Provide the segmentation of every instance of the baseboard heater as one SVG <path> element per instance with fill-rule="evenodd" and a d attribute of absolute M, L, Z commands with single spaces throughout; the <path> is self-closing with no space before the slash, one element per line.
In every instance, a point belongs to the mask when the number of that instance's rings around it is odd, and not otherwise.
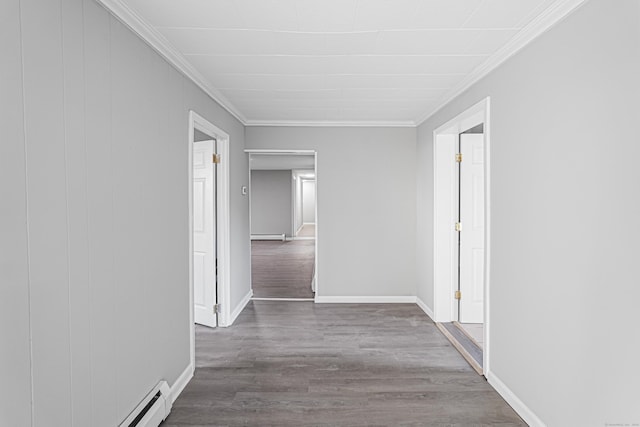
<path fill-rule="evenodd" d="M 167 381 L 160 381 L 152 390 L 126 419 L 118 427 L 157 427 L 166 419 L 170 412 L 172 405 L 169 387 Z"/>
<path fill-rule="evenodd" d="M 253 234 L 250 236 L 252 241 L 253 240 L 276 240 L 285 241 L 285 234 Z"/>

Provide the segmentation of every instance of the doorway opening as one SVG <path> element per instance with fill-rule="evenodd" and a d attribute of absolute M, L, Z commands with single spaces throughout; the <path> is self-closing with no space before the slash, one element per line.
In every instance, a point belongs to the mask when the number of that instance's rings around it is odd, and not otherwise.
<path fill-rule="evenodd" d="M 479 374 L 488 373 L 490 344 L 489 339 L 489 196 L 489 97 L 451 120 L 434 131 L 434 314 L 438 327 Z"/>
<path fill-rule="evenodd" d="M 249 156 L 250 182 L 249 195 L 250 209 L 251 261 L 252 291 L 254 300 L 279 300 L 314 301 L 317 290 L 317 207 L 316 182 L 316 152 L 310 151 L 246 150 Z"/>
<path fill-rule="evenodd" d="M 315 194 L 316 190 L 315 171 L 307 170 L 294 170 L 292 174 L 294 183 L 292 196 L 293 204 L 293 240 L 315 240 L 315 232 L 316 226 L 315 213 L 316 198 Z"/>
<path fill-rule="evenodd" d="M 212 327 L 229 325 L 230 315 L 229 299 L 230 293 L 230 253 L 229 200 L 229 135 L 193 111 L 189 112 L 188 167 L 189 241 L 189 303 L 191 338 L 191 360 L 194 367 L 195 349 L 195 324 Z"/>

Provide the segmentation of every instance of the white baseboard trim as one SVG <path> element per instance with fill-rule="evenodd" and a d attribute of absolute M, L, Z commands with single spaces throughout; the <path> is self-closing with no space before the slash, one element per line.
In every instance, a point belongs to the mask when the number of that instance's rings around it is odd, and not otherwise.
<path fill-rule="evenodd" d="M 310 301 L 314 301 L 314 299 L 312 298 L 281 298 L 257 297 L 253 297 L 252 300 L 255 301 L 294 301 L 292 302 L 301 301 L 305 301 L 309 302 Z"/>
<path fill-rule="evenodd" d="M 434 319 L 434 314 L 432 310 L 428 307 L 424 301 L 423 301 L 418 297 L 416 297 L 416 303 L 427 315 L 431 320 L 435 322 Z"/>
<path fill-rule="evenodd" d="M 315 303 L 416 303 L 416 296 L 315 296 Z"/>
<path fill-rule="evenodd" d="M 235 321 L 242 311 L 251 300 L 251 299 L 253 295 L 253 290 L 251 289 L 243 298 L 241 301 L 231 313 L 231 315 L 228 324 L 223 326 L 231 326 Z"/>
<path fill-rule="evenodd" d="M 170 388 L 171 403 L 174 403 L 175 401 L 182 392 L 193 376 L 194 374 L 194 366 L 191 364 L 189 364 L 180 376 L 176 380 Z"/>
<path fill-rule="evenodd" d="M 286 236 L 283 232 L 283 234 L 254 234 L 250 235 L 250 239 L 253 241 L 254 240 L 272 240 L 285 241 Z"/>
<path fill-rule="evenodd" d="M 489 383 L 506 401 L 518 414 L 530 427 L 546 427 L 546 424 L 523 402 L 494 374 L 489 371 L 485 375 Z"/>

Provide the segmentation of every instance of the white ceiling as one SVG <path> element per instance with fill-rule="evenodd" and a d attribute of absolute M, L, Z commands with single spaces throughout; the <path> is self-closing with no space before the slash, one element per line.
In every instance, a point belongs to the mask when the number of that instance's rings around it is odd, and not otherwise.
<path fill-rule="evenodd" d="M 502 48 L 537 18 L 567 0 L 119 0 L 158 33 L 195 68 L 230 111 L 235 112 L 246 124 L 293 123 L 377 123 L 414 125 L 442 104 L 452 92 L 486 64 Z"/>

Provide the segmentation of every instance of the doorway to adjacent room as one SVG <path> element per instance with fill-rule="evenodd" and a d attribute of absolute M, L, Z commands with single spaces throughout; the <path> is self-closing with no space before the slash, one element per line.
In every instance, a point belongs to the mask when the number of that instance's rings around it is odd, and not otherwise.
<path fill-rule="evenodd" d="M 189 119 L 189 143 L 188 147 L 189 169 L 188 187 L 189 201 L 189 256 L 190 310 L 191 322 L 210 327 L 225 326 L 229 323 L 230 315 L 229 305 L 230 285 L 229 275 L 230 271 L 229 164 L 229 135 L 195 112 L 190 110 Z"/>
<path fill-rule="evenodd" d="M 488 338 L 489 308 L 488 230 L 489 222 L 488 214 L 489 146 L 489 100 L 487 99 L 472 107 L 436 130 L 434 136 L 434 313 L 439 328 L 478 373 L 484 374 L 488 369 L 489 342 Z"/>
<path fill-rule="evenodd" d="M 262 151 L 248 150 L 250 170 L 250 186 L 249 190 L 250 208 L 251 269 L 253 300 L 314 300 L 317 286 L 317 208 L 316 157 L 314 151 Z"/>

